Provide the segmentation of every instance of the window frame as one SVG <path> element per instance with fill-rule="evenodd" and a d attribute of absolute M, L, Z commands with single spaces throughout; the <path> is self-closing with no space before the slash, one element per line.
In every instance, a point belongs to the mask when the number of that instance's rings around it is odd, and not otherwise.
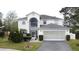
<path fill-rule="evenodd" d="M 43 24 L 46 24 L 46 21 L 43 21 Z"/>
<path fill-rule="evenodd" d="M 22 25 L 25 25 L 27 23 L 24 21 L 22 21 Z"/>

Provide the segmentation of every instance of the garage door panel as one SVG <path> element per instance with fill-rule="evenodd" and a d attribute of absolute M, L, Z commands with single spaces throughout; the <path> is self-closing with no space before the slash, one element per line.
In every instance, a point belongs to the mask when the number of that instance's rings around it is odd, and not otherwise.
<path fill-rule="evenodd" d="M 65 31 L 45 31 L 44 34 L 44 40 L 64 40 L 65 38 Z"/>

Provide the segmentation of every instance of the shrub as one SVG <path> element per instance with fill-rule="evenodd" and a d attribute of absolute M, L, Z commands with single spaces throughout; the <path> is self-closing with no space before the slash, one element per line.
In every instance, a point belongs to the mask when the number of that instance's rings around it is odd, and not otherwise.
<path fill-rule="evenodd" d="M 32 37 L 31 34 L 27 34 L 26 36 L 23 36 L 24 41 L 30 41 Z"/>
<path fill-rule="evenodd" d="M 43 35 L 39 35 L 39 41 L 43 41 Z"/>
<path fill-rule="evenodd" d="M 22 42 L 22 34 L 18 32 L 11 32 L 8 39 L 9 40 L 16 43 Z"/>
<path fill-rule="evenodd" d="M 2 32 L 4 31 L 0 32 L 0 37 L 4 37 L 4 32 Z"/>
<path fill-rule="evenodd" d="M 66 35 L 66 40 L 69 41 L 70 39 L 70 35 Z"/>
<path fill-rule="evenodd" d="M 23 37 L 24 41 L 30 41 L 31 39 L 31 37 L 29 36 L 25 37 Z"/>
<path fill-rule="evenodd" d="M 79 31 L 77 32 L 76 33 L 76 39 L 79 39 Z"/>
<path fill-rule="evenodd" d="M 27 36 L 31 36 L 32 35 L 28 33 Z"/>

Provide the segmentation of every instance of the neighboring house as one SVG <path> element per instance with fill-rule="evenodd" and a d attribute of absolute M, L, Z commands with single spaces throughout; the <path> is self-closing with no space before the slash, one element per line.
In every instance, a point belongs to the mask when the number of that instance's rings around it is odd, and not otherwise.
<path fill-rule="evenodd" d="M 18 21 L 18 25 L 19 31 L 21 31 L 27 34 L 28 33 L 29 33 L 33 36 L 31 37 L 39 38 L 39 35 L 43 35 L 44 36 L 44 40 L 49 41 L 60 41 L 65 40 L 66 36 L 69 32 L 69 29 L 63 26 L 63 24 L 64 20 L 60 18 L 55 17 L 46 15 L 39 15 L 39 14 L 35 12 L 32 12 L 28 14 L 27 13 L 26 17 L 22 18 L 19 18 Z"/>

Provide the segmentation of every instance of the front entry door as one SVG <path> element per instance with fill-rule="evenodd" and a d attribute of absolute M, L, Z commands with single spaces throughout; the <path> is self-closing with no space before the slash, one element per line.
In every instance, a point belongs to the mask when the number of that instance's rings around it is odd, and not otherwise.
<path fill-rule="evenodd" d="M 32 39 L 32 40 L 36 40 L 37 38 L 37 31 L 31 31 Z"/>
<path fill-rule="evenodd" d="M 33 37 L 37 37 L 37 31 L 31 31 L 32 38 Z"/>
<path fill-rule="evenodd" d="M 36 37 L 36 32 L 32 32 L 32 37 Z"/>

